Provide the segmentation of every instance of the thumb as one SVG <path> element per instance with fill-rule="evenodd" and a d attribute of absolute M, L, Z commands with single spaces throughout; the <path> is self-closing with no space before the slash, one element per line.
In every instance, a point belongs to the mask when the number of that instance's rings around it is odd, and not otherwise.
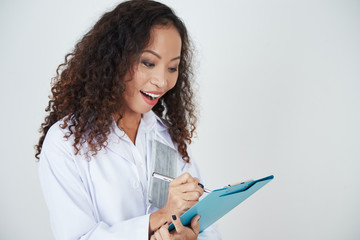
<path fill-rule="evenodd" d="M 179 218 L 177 215 L 172 215 L 172 223 L 174 224 L 176 232 L 180 233 L 180 231 L 181 233 L 184 227 Z"/>
<path fill-rule="evenodd" d="M 192 218 L 191 223 L 191 227 L 196 234 L 198 235 L 200 230 L 199 222 L 200 218 L 200 215 L 196 215 L 196 216 Z"/>

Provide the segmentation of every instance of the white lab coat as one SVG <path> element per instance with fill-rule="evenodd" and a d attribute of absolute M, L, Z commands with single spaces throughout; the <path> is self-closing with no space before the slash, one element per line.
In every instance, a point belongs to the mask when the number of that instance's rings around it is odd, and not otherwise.
<path fill-rule="evenodd" d="M 60 128 L 61 121 L 54 124 L 49 130 L 44 141 L 40 157 L 39 168 L 40 180 L 43 192 L 49 210 L 51 226 L 56 240 L 65 240 L 86 239 L 90 240 L 135 239 L 143 240 L 148 239 L 149 215 L 158 209 L 147 202 L 151 162 L 152 141 L 157 140 L 176 150 L 166 127 L 154 113 L 150 111 L 144 115 L 140 123 L 135 146 L 127 136 L 116 125 L 114 120 L 108 139 L 108 146 L 89 159 L 85 158 L 84 154 L 74 155 L 73 138 L 64 139 L 64 134 L 68 131 Z M 184 161 L 178 153 L 178 176 L 185 172 L 189 172 L 193 176 L 201 179 L 198 167 L 192 157 L 190 165 Z M 215 226 L 211 226 L 199 235 L 199 239 L 222 239 Z M 80 151 L 84 153 L 86 146 Z"/>

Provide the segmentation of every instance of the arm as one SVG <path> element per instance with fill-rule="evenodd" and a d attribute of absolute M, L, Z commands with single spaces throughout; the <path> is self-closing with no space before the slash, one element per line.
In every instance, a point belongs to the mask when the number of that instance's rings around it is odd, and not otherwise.
<path fill-rule="evenodd" d="M 47 134 L 40 157 L 39 168 L 40 181 L 45 199 L 49 210 L 52 230 L 56 239 L 66 240 L 75 239 L 87 240 L 136 239 L 148 239 L 149 215 L 141 216 L 122 221 L 117 222 L 111 225 L 101 220 L 101 218 L 94 208 L 93 200 L 90 196 L 79 173 L 73 154 L 71 143 L 63 139 L 63 132 L 58 128 L 51 128 Z"/>

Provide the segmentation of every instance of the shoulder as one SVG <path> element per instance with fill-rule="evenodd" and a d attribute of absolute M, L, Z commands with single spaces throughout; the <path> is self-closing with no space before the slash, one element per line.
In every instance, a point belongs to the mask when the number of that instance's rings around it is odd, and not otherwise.
<path fill-rule="evenodd" d="M 66 128 L 64 129 L 61 127 L 64 122 L 63 120 L 58 121 L 52 125 L 46 134 L 43 144 L 41 152 L 40 158 L 45 154 L 59 154 L 59 153 L 68 155 L 72 155 L 73 151 L 72 150 L 72 137 L 66 138 L 66 135 L 69 130 Z"/>

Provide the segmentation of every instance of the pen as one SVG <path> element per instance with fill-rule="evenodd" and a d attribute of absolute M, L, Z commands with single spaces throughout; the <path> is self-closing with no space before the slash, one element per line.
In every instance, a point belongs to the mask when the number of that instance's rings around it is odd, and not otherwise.
<path fill-rule="evenodd" d="M 156 172 L 153 172 L 152 176 L 158 179 L 168 182 L 170 182 L 174 180 L 175 179 L 168 176 L 160 174 Z M 200 183 L 199 182 L 199 186 L 204 189 L 204 192 L 209 193 L 211 192 L 211 190 L 204 188 L 204 186 Z"/>

